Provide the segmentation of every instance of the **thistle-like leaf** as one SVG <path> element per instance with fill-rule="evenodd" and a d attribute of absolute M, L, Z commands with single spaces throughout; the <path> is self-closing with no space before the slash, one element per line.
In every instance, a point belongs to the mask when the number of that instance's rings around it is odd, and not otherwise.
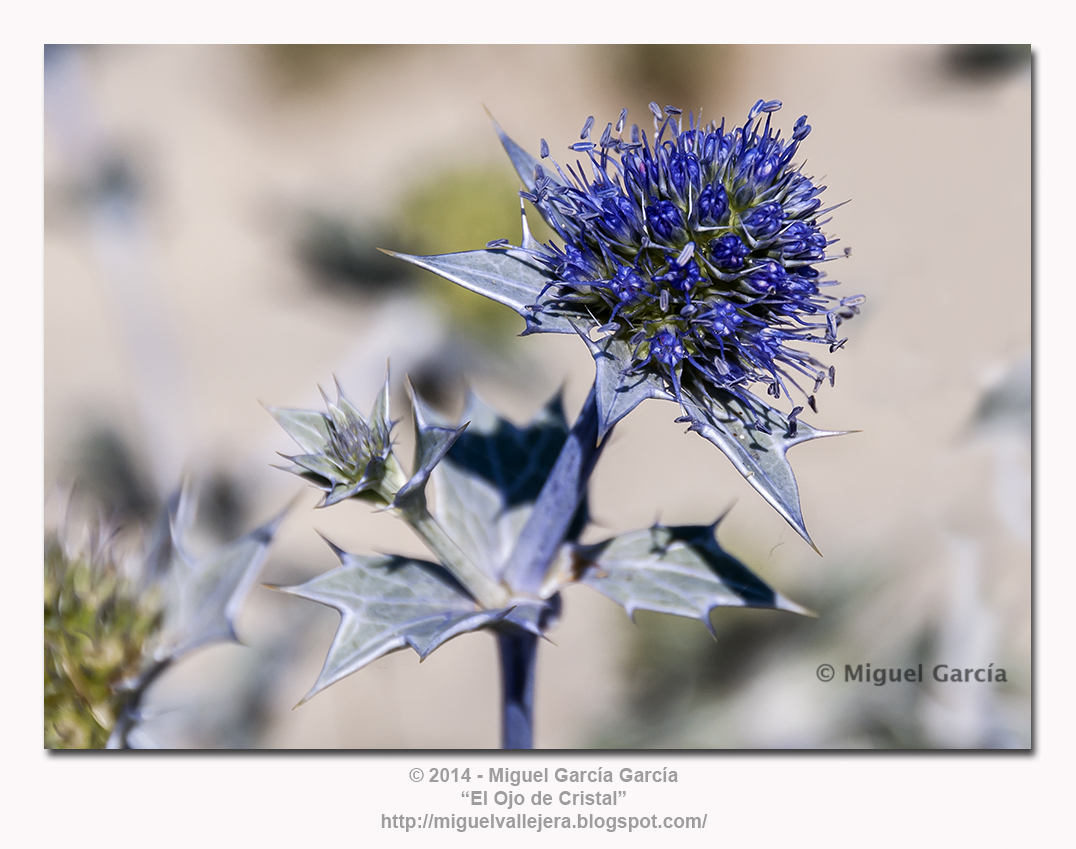
<path fill-rule="evenodd" d="M 607 336 L 597 341 L 591 340 L 587 334 L 577 328 L 593 357 L 596 365 L 595 389 L 598 412 L 598 439 L 602 440 L 612 427 L 643 401 L 652 398 L 675 400 L 666 390 L 660 377 L 649 372 L 625 373 L 632 363 L 631 347 L 624 341 Z"/>
<path fill-rule="evenodd" d="M 152 541 L 148 548 L 153 579 L 165 583 L 166 600 L 163 615 L 164 622 L 159 641 L 151 655 L 145 656 L 139 673 L 112 685 L 122 699 L 106 748 L 130 748 L 130 735 L 144 719 L 141 703 L 146 691 L 172 664 L 196 649 L 211 643 L 237 641 L 235 621 L 247 594 L 263 564 L 274 535 L 289 508 L 267 523 L 244 536 L 201 557 L 192 556 L 187 542 L 196 512 L 194 491 L 186 487 L 169 499 L 166 520 L 169 539 L 167 546 L 159 538 Z"/>
<path fill-rule="evenodd" d="M 561 600 L 559 594 L 554 594 L 550 598 L 542 600 L 532 599 L 514 599 L 511 607 L 506 609 L 504 618 L 501 622 L 541 636 L 559 619 L 561 608 Z"/>
<path fill-rule="evenodd" d="M 499 622 L 510 610 L 480 610 L 462 586 L 442 567 L 430 562 L 394 556 L 363 556 L 348 553 L 332 546 L 341 561 L 340 567 L 298 586 L 272 588 L 334 608 L 341 614 L 341 620 L 319 678 L 300 704 L 304 703 L 317 693 L 386 654 L 410 646 L 423 659 L 450 638 Z"/>
<path fill-rule="evenodd" d="M 533 192 L 536 186 L 535 179 L 536 168 L 540 166 L 540 161 L 520 146 L 506 134 L 487 108 L 487 113 L 510 160 L 517 173 L 527 190 Z"/>
<path fill-rule="evenodd" d="M 174 533 L 173 543 L 176 559 L 172 572 L 174 600 L 166 617 L 162 646 L 163 652 L 158 652 L 158 659 L 176 660 L 195 649 L 210 643 L 225 641 L 236 641 L 235 620 L 246 596 L 264 562 L 274 535 L 286 513 L 286 509 L 272 520 L 242 537 L 199 558 L 190 555 L 183 537 L 185 532 L 173 523 Z"/>
<path fill-rule="evenodd" d="M 431 414 L 408 383 L 414 415 L 416 439 L 414 469 L 411 477 L 397 493 L 393 506 L 404 509 L 415 500 L 420 500 L 425 506 L 425 489 L 433 470 L 468 426 L 466 422 L 458 428 L 452 428 L 430 423 Z"/>
<path fill-rule="evenodd" d="M 435 513 L 446 531 L 477 566 L 491 575 L 499 575 L 565 442 L 569 430 L 559 394 L 525 427 L 518 427 L 500 417 L 473 394 L 462 417 L 471 423 L 466 431 L 457 439 L 435 471 L 437 498 Z M 576 515 L 568 538 L 575 539 L 587 521 L 585 502 Z"/>
<path fill-rule="evenodd" d="M 525 206 L 521 198 L 520 204 L 521 214 L 521 228 L 522 232 L 521 247 L 526 251 L 532 251 L 540 249 L 541 245 L 534 237 L 530 228 L 526 213 Z"/>
<path fill-rule="evenodd" d="M 511 162 L 527 191 L 533 193 L 536 189 L 536 169 L 541 167 L 545 176 L 554 184 L 563 185 L 555 170 L 542 167 L 541 162 L 510 138 L 487 110 L 488 115 Z M 556 224 L 549 218 L 554 217 L 564 220 L 552 206 L 543 204 L 537 207 L 540 213 L 550 226 L 556 228 Z"/>
<path fill-rule="evenodd" d="M 705 402 L 685 392 L 684 405 L 687 415 L 678 421 L 690 422 L 689 430 L 695 431 L 718 447 L 752 486 L 779 512 L 806 541 L 814 547 L 803 521 L 796 479 L 786 456 L 787 450 L 795 445 L 814 439 L 844 434 L 848 431 L 823 431 L 799 421 L 789 422 L 787 417 L 755 398 L 750 404 L 726 392 L 716 390 Z"/>
<path fill-rule="evenodd" d="M 550 284 L 555 282 L 555 277 L 522 251 L 510 249 L 487 249 L 475 251 L 429 256 L 416 256 L 389 251 L 385 253 L 435 273 L 463 287 L 511 308 L 526 321 L 525 335 L 539 332 L 574 333 L 570 322 L 560 314 L 529 309 Z"/>
<path fill-rule="evenodd" d="M 330 437 L 327 420 L 324 414 L 317 411 L 295 409 L 267 408 L 267 410 L 304 452 L 313 455 L 323 453 L 328 445 Z"/>
<path fill-rule="evenodd" d="M 575 569 L 579 581 L 595 589 L 623 606 L 630 616 L 640 609 L 700 619 L 712 632 L 709 616 L 714 607 L 733 606 L 782 609 L 807 614 L 805 609 L 779 595 L 739 561 L 721 548 L 714 533 L 720 520 L 709 526 L 654 527 L 620 535 L 598 545 L 577 547 Z"/>

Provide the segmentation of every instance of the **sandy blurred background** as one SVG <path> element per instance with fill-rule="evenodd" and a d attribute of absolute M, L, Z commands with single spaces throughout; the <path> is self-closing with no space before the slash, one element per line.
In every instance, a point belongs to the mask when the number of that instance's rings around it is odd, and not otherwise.
<path fill-rule="evenodd" d="M 593 539 L 652 523 L 708 523 L 733 502 L 720 541 L 784 594 L 820 613 L 817 620 L 768 611 L 718 610 L 716 643 L 699 623 L 640 613 L 637 627 L 612 603 L 583 587 L 566 592 L 563 620 L 539 655 L 536 731 L 539 747 L 1025 747 L 1031 743 L 1031 600 L 1030 584 L 1031 54 L 1019 48 L 865 47 L 108 47 L 49 50 L 45 62 L 45 492 L 71 486 L 132 526 L 147 520 L 186 470 L 202 481 L 206 535 L 227 538 L 260 523 L 302 492 L 262 575 L 265 582 L 295 583 L 336 565 L 316 530 L 353 552 L 423 553 L 404 526 L 357 503 L 315 512 L 316 494 L 268 465 L 293 445 L 259 404 L 316 408 L 334 373 L 358 408 L 369 408 L 390 358 L 396 388 L 408 373 L 428 399 L 458 412 L 466 384 L 520 422 L 562 385 L 572 415 L 587 392 L 593 363 L 578 339 L 514 336 L 522 323 L 508 311 L 398 266 L 372 249 L 436 252 L 477 248 L 492 238 L 518 239 L 517 182 L 482 107 L 532 151 L 545 136 L 555 154 L 573 141 L 587 115 L 613 121 L 623 105 L 646 128 L 650 99 L 739 123 L 758 97 L 784 101 L 777 123 L 787 131 L 804 112 L 815 129 L 801 150 L 831 203 L 849 199 L 825 229 L 853 254 L 826 270 L 868 301 L 836 356 L 837 386 L 821 394 L 814 425 L 863 431 L 793 451 L 807 525 L 825 557 L 816 556 L 709 444 L 676 425 L 673 405 L 648 402 L 620 426 L 592 482 Z M 487 633 L 460 637 L 420 664 L 410 650 L 390 655 L 291 711 L 315 679 L 338 619 L 333 611 L 257 588 L 238 627 L 247 647 L 215 646 L 182 663 L 158 686 L 142 743 L 161 746 L 463 748 L 498 745 L 495 642 Z M 870 685 L 819 682 L 814 670 L 821 664 L 1003 666 L 1004 685 Z M 409 456 L 409 425 L 399 392 L 403 452 Z"/>

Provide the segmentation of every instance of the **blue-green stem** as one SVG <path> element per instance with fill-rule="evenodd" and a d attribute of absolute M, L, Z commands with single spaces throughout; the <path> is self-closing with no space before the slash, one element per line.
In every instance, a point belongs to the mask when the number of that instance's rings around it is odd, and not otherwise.
<path fill-rule="evenodd" d="M 564 541 L 586 492 L 589 479 L 607 440 L 598 443 L 598 415 L 595 392 L 592 388 L 540 493 L 534 508 L 508 560 L 505 571 L 505 581 L 519 593 L 537 595 L 550 566 Z M 533 702 L 537 645 L 537 635 L 520 630 L 506 630 L 498 634 L 503 690 L 502 747 L 506 749 L 529 749 L 533 743 Z"/>
<path fill-rule="evenodd" d="M 128 694 L 119 713 L 115 724 L 106 745 L 106 749 L 131 749 L 129 735 L 142 719 L 141 703 L 146 692 L 162 673 L 170 667 L 175 658 L 170 655 L 160 660 L 156 661 L 130 686 Z"/>
<path fill-rule="evenodd" d="M 533 745 L 533 708 L 537 639 L 535 634 L 517 628 L 498 632 L 498 645 L 501 668 L 503 700 L 502 709 L 502 749 L 530 749 Z"/>
<path fill-rule="evenodd" d="M 595 392 L 592 388 L 524 527 L 506 564 L 505 575 L 507 583 L 520 593 L 537 595 L 549 568 L 565 539 L 578 509 L 586 493 L 588 482 L 608 438 L 598 443 L 598 413 Z"/>
<path fill-rule="evenodd" d="M 470 593 L 481 606 L 487 609 L 496 609 L 506 606 L 510 597 L 506 588 L 475 566 L 428 511 L 424 502 L 407 505 L 400 513 L 441 562 Z"/>

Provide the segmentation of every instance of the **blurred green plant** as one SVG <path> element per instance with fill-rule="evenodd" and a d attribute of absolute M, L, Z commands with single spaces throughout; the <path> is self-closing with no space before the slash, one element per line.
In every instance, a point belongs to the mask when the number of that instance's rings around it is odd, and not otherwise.
<path fill-rule="evenodd" d="M 66 532 L 47 532 L 44 558 L 45 748 L 137 748 L 131 737 L 147 717 L 142 705 L 147 692 L 172 665 L 196 650 L 213 643 L 238 642 L 234 623 L 265 559 L 284 512 L 245 535 L 198 555 L 193 550 L 197 495 L 192 488 L 174 494 L 153 526 L 133 533 L 144 538 L 129 560 L 120 554 L 116 531 L 92 521 L 87 546 L 69 546 Z"/>
<path fill-rule="evenodd" d="M 413 286 L 446 317 L 446 324 L 456 335 L 493 348 L 504 348 L 522 328 L 516 318 L 485 298 L 461 288 L 446 287 L 425 270 L 403 267 L 376 249 L 382 245 L 400 245 L 416 253 L 448 253 L 464 251 L 496 234 L 517 239 L 521 231 L 518 182 L 501 168 L 474 165 L 439 171 L 416 183 L 402 198 L 389 222 L 371 226 L 353 218 L 324 210 L 306 213 L 294 248 L 302 265 L 320 287 L 338 295 L 381 298 L 400 293 Z M 531 226 L 536 238 L 547 240 L 553 232 L 541 221 Z"/>
<path fill-rule="evenodd" d="M 68 554 L 53 533 L 46 538 L 44 564 L 44 743 L 46 748 L 104 748 L 129 695 L 123 684 L 138 677 L 151 653 L 163 620 L 163 608 L 159 592 L 143 590 L 124 575 L 111 544 L 95 546 L 92 554 Z"/>

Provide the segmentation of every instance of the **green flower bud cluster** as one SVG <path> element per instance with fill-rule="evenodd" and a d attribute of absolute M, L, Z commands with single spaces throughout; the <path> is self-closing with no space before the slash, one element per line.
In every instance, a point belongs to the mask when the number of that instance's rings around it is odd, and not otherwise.
<path fill-rule="evenodd" d="M 149 660 L 162 620 L 162 606 L 157 593 L 143 591 L 123 575 L 113 549 L 107 545 L 92 556 L 67 554 L 54 534 L 46 539 L 44 566 L 44 744 L 46 748 L 104 748 L 128 695 L 124 684 L 137 678 Z"/>

